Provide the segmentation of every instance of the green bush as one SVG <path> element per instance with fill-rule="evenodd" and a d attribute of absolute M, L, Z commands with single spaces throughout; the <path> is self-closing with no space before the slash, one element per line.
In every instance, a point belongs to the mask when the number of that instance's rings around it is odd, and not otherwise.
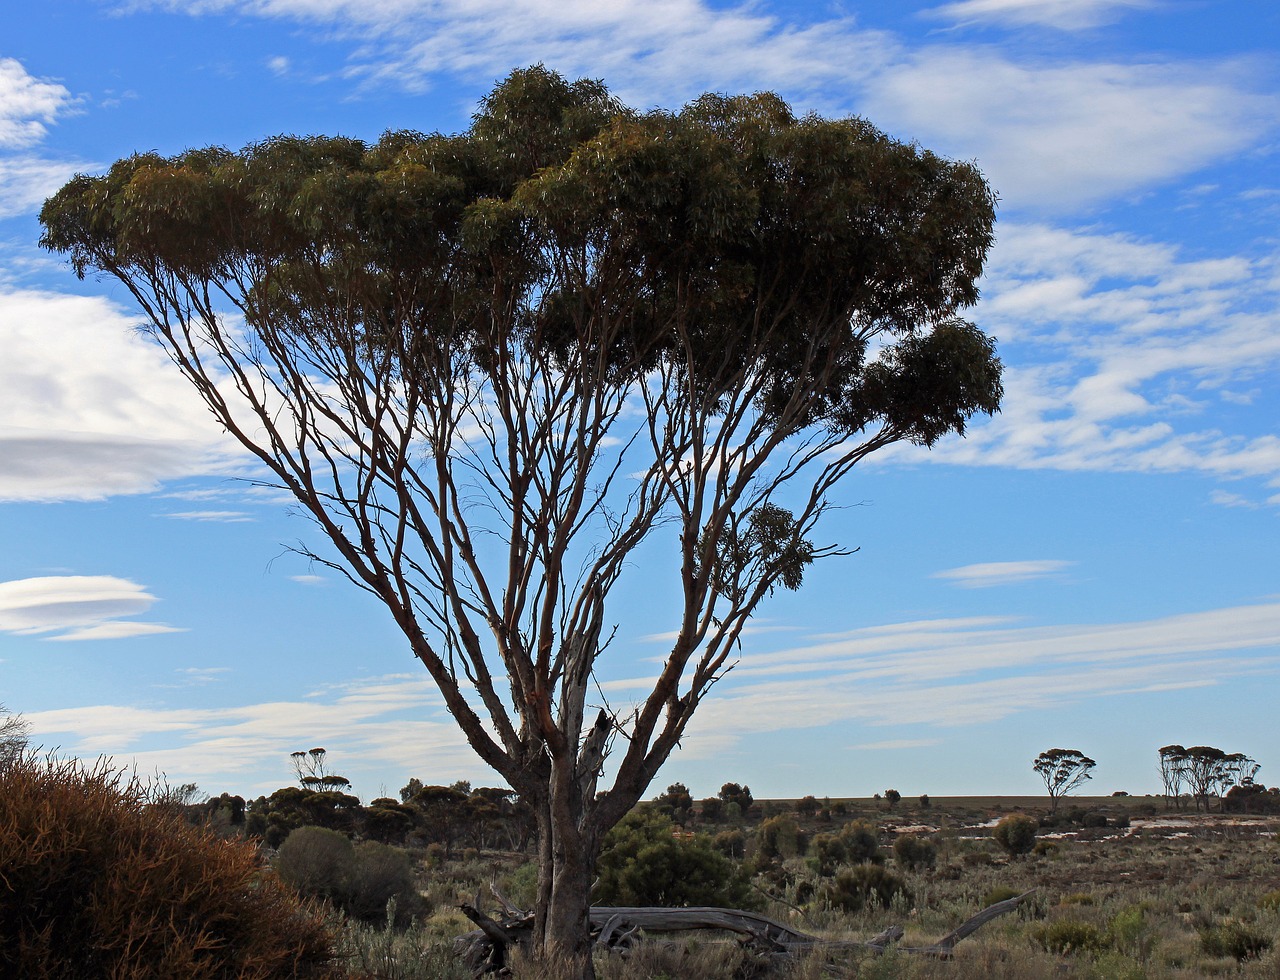
<path fill-rule="evenodd" d="M 900 896 L 906 901 L 910 901 L 911 895 L 902 879 L 877 864 L 861 864 L 837 874 L 834 879 L 822 889 L 821 894 L 826 905 L 853 913 L 859 912 L 868 907 L 889 908 L 896 897 Z"/>
<path fill-rule="evenodd" d="M 899 865 L 909 870 L 931 868 L 936 864 L 937 849 L 932 841 L 910 834 L 904 834 L 896 838 L 893 845 L 894 856 Z"/>
<path fill-rule="evenodd" d="M 760 857 L 770 859 L 776 858 L 785 859 L 803 855 L 806 849 L 807 839 L 792 816 L 784 814 L 765 819 L 759 827 L 757 841 L 757 853 Z"/>
<path fill-rule="evenodd" d="M 1280 911 L 1280 888 L 1264 894 L 1258 899 L 1258 905 L 1261 909 L 1269 911 Z"/>
<path fill-rule="evenodd" d="M 746 835 L 741 829 L 735 828 L 717 833 L 711 842 L 715 849 L 727 857 L 739 859 L 745 857 Z"/>
<path fill-rule="evenodd" d="M 385 918 L 388 899 L 396 898 L 396 922 L 405 924 L 422 911 L 423 902 L 414 884 L 410 859 L 404 851 L 375 841 L 367 841 L 355 846 L 342 833 L 324 828 L 309 826 L 292 831 L 281 847 L 273 865 L 281 878 L 305 896 L 328 900 L 354 917 L 371 922 L 380 922 Z"/>
<path fill-rule="evenodd" d="M 1035 845 L 1038 822 L 1031 817 L 1021 814 L 1011 814 L 1000 820 L 993 830 L 993 838 L 1006 852 L 1013 856 L 1029 853 Z"/>
<path fill-rule="evenodd" d="M 1223 924 L 1202 929 L 1200 933 L 1200 942 L 1202 950 L 1208 955 L 1216 957 L 1228 957 L 1240 961 L 1257 957 L 1271 948 L 1272 940 L 1265 936 L 1251 931 L 1239 922 L 1229 922 Z"/>
<path fill-rule="evenodd" d="M 867 821 L 857 820 L 845 825 L 839 834 L 847 854 L 847 860 L 851 863 L 881 863 L 884 859 L 880 851 L 879 835 L 875 826 Z"/>
<path fill-rule="evenodd" d="M 829 834 L 818 834 L 810 841 L 808 863 L 814 873 L 822 877 L 829 877 L 835 874 L 838 867 L 848 861 L 848 851 L 841 836 Z"/>
<path fill-rule="evenodd" d="M 1106 936 L 1093 924 L 1073 919 L 1060 919 L 1032 930 L 1032 938 L 1047 951 L 1059 955 L 1070 955 L 1078 953 L 1092 953 L 1103 949 L 1106 944 Z"/>
<path fill-rule="evenodd" d="M 1002 884 L 991 889 L 983 898 L 982 903 L 984 908 L 988 907 L 1018 896 L 1021 893 L 1016 889 Z"/>
<path fill-rule="evenodd" d="M 319 909 L 302 901 L 263 867 L 252 842 L 220 838 L 205 826 L 188 824 L 179 808 L 149 804 L 144 786 L 103 760 L 89 767 L 76 760 L 39 759 L 23 753 L 0 768 L 0 930 L 0 975 L 8 977 L 126 977 L 130 980 L 166 980 L 177 977 L 317 977 L 334 975 L 335 939 Z"/>
<path fill-rule="evenodd" d="M 670 820 L 657 812 L 637 810 L 628 815 L 606 837 L 596 870 L 598 879 L 591 898 L 595 904 L 633 906 L 720 906 L 740 908 L 752 908 L 760 902 L 743 870 L 715 848 L 705 835 L 676 837 Z"/>

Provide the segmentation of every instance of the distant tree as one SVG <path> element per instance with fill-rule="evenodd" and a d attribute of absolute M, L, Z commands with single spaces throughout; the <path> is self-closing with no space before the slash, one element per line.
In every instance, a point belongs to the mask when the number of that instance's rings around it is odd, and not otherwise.
<path fill-rule="evenodd" d="M 693 801 L 688 788 L 682 783 L 677 782 L 669 785 L 664 793 L 655 798 L 655 803 L 659 811 L 679 822 L 686 821 L 692 809 Z"/>
<path fill-rule="evenodd" d="M 305 751 L 296 751 L 290 754 L 291 762 L 300 784 L 303 788 L 318 791 L 332 791 L 343 792 L 351 786 L 350 780 L 340 775 L 330 772 L 327 767 L 327 752 L 322 746 Z"/>
<path fill-rule="evenodd" d="M 736 783 L 726 783 L 721 786 L 718 796 L 727 805 L 736 804 L 739 808 L 741 815 L 745 816 L 753 805 L 754 799 L 748 786 L 741 786 Z"/>
<path fill-rule="evenodd" d="M 1251 784 L 1260 768 L 1256 761 L 1241 753 L 1227 753 L 1221 749 L 1210 746 L 1195 746 L 1186 749 L 1183 766 L 1188 788 L 1198 809 L 1209 810 L 1211 798 L 1224 796 L 1233 786 Z"/>
<path fill-rule="evenodd" d="M 855 820 L 845 825 L 840 832 L 839 837 L 844 846 L 848 861 L 854 863 L 881 863 L 884 859 L 880 851 L 879 833 L 876 827 L 867 821 Z"/>
<path fill-rule="evenodd" d="M 795 810 L 800 816 L 811 819 L 816 815 L 819 809 L 819 801 L 813 795 L 807 795 L 796 801 Z"/>
<path fill-rule="evenodd" d="M 807 845 L 807 838 L 791 814 L 782 814 L 767 818 L 762 822 L 757 833 L 756 844 L 758 856 L 767 859 L 786 859 L 804 855 Z"/>
<path fill-rule="evenodd" d="M 929 796 L 926 794 L 922 794 L 919 798 L 919 804 L 921 808 L 928 808 L 932 805 Z"/>
<path fill-rule="evenodd" d="M 1056 748 L 1041 753 L 1033 762 L 1033 768 L 1043 779 L 1051 801 L 1051 812 L 1056 812 L 1060 797 L 1068 794 L 1091 778 L 1091 771 L 1096 767 L 1096 762 L 1077 750 Z"/>
<path fill-rule="evenodd" d="M 812 562 L 847 551 L 813 539 L 840 483 L 866 457 L 897 442 L 929 446 L 1000 406 L 1001 370 L 992 339 L 960 315 L 978 300 L 977 282 L 993 238 L 995 198 L 977 169 L 885 135 L 863 120 L 797 115 L 776 94 L 705 95 L 676 112 L 628 110 L 597 80 L 570 81 L 540 66 L 514 72 L 484 99 L 465 133 L 388 132 L 375 145 L 345 137 L 275 137 L 234 152 L 220 147 L 129 155 L 100 176 L 77 175 L 42 208 L 43 246 L 68 256 L 76 273 L 117 278 L 147 318 L 148 330 L 227 432 L 315 524 L 322 541 L 300 549 L 377 597 L 433 680 L 471 747 L 533 806 L 542 843 L 534 947 L 559 948 L 589 975 L 587 907 L 602 836 L 638 803 L 738 650 L 743 628 L 773 592 L 799 588 Z M 609 647 L 605 605 L 636 573 L 635 549 L 664 534 L 676 558 L 673 640 L 651 688 L 628 715 L 586 714 L 598 660 Z M 617 745 L 608 791 L 596 787 L 608 748 Z"/>
<path fill-rule="evenodd" d="M 1187 751 L 1182 745 L 1172 744 L 1159 748 L 1159 769 L 1167 808 L 1171 805 L 1180 808 L 1183 781 L 1186 775 Z"/>
<path fill-rule="evenodd" d="M 703 820 L 709 822 L 713 822 L 720 818 L 724 807 L 724 802 L 718 797 L 710 797 L 701 801 L 700 806 L 700 814 Z"/>
<path fill-rule="evenodd" d="M 901 793 L 895 789 L 887 789 L 884 794 L 884 798 L 888 805 L 889 809 L 894 809 L 901 799 Z"/>

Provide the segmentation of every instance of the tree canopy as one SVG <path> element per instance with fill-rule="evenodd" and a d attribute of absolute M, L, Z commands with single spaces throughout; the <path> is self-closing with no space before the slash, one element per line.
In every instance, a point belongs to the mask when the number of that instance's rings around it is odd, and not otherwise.
<path fill-rule="evenodd" d="M 1091 778 L 1091 772 L 1096 766 L 1096 762 L 1078 750 L 1055 748 L 1041 753 L 1033 762 L 1033 768 L 1042 777 L 1051 800 L 1051 810 L 1056 811 L 1059 798 L 1069 793 Z"/>
<path fill-rule="evenodd" d="M 777 95 L 703 96 L 678 111 L 637 112 L 622 105 L 602 85 L 535 68 L 514 72 L 483 100 L 468 131 L 452 135 L 396 131 L 370 144 L 354 138 L 278 136 L 236 152 L 218 147 L 123 158 L 101 176 L 76 176 L 43 207 L 44 246 L 68 255 L 76 273 L 115 276 L 133 295 L 151 331 L 223 426 L 296 498 L 327 544 L 305 550 L 382 601 L 435 681 L 472 747 L 539 813 L 541 937 L 581 935 L 590 867 L 604 833 L 630 809 L 678 742 L 699 702 L 727 668 L 746 620 L 774 589 L 798 589 L 809 565 L 842 549 L 812 540 L 833 488 L 861 458 L 899 440 L 928 445 L 999 406 L 1002 373 L 992 340 L 963 318 L 992 239 L 995 198 L 977 170 L 884 135 L 864 120 L 796 116 Z M 629 708 L 587 703 L 593 668 L 609 642 L 605 606 L 642 540 L 668 534 L 679 598 L 671 613 L 674 639 L 650 694 Z M 613 787 L 596 794 L 602 760 L 620 735 Z"/>

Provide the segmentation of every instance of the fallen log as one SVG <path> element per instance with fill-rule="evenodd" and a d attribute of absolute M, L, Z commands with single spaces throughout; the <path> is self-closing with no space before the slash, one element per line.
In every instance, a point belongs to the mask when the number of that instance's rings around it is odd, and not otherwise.
<path fill-rule="evenodd" d="M 891 926 L 869 940 L 834 939 L 807 934 L 761 914 L 743 910 L 708 907 L 665 908 L 661 907 L 592 907 L 589 912 L 595 947 L 625 953 L 635 945 L 641 932 L 664 933 L 701 930 L 729 932 L 738 936 L 743 944 L 758 951 L 791 956 L 814 950 L 867 949 L 882 953 L 900 940 L 904 933 L 900 926 Z M 495 920 L 469 904 L 460 908 L 480 928 L 454 939 L 455 949 L 478 975 L 502 969 L 507 947 L 530 945 L 535 915 L 516 908 L 494 891 L 503 907 L 503 918 Z M 936 942 L 926 946 L 897 948 L 903 953 L 950 958 L 956 945 L 987 923 L 1016 909 L 1035 892 L 1030 891 L 983 909 Z"/>

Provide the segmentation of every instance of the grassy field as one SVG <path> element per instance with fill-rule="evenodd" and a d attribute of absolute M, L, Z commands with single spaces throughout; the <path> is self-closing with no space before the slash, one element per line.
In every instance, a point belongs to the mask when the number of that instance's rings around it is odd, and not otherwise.
<path fill-rule="evenodd" d="M 878 829 L 886 866 L 906 887 L 888 906 L 851 913 L 827 907 L 815 896 L 813 867 L 802 853 L 755 864 L 768 915 L 822 937 L 865 939 L 896 923 L 906 930 L 901 946 L 930 944 L 993 901 L 1033 889 L 1036 894 L 1016 912 L 992 923 L 959 945 L 952 960 L 939 960 L 899 953 L 842 952 L 786 966 L 704 935 L 622 958 L 600 954 L 599 975 L 616 980 L 668 977 L 1067 978 L 1189 978 L 1211 976 L 1280 978 L 1280 846 L 1275 835 L 1280 819 L 1166 810 L 1161 799 L 1150 797 L 1069 797 L 1059 808 L 1105 815 L 1109 826 L 1042 828 L 1036 853 L 1010 858 L 992 841 L 989 825 L 1002 815 L 1020 811 L 1037 817 L 1047 811 L 1045 798 L 967 797 L 901 802 L 891 810 L 883 800 L 823 800 L 823 814 L 796 820 L 805 837 L 828 832 L 853 819 L 871 820 Z M 495 879 L 517 903 L 530 897 L 532 870 L 520 855 L 487 852 L 423 869 L 422 885 L 435 911 L 408 931 L 351 926 L 346 934 L 352 975 L 403 978 L 464 977 L 448 953 L 448 940 L 470 926 L 456 909 Z M 933 867 L 908 870 L 895 865 L 891 848 L 898 833 L 913 833 L 932 842 L 937 852 Z M 759 801 L 740 827 L 748 837 L 747 863 L 762 820 L 795 812 L 794 801 Z M 701 823 L 693 814 L 687 828 L 714 835 L 729 825 Z M 555 974 L 529 965 L 517 974 L 534 980 Z"/>

